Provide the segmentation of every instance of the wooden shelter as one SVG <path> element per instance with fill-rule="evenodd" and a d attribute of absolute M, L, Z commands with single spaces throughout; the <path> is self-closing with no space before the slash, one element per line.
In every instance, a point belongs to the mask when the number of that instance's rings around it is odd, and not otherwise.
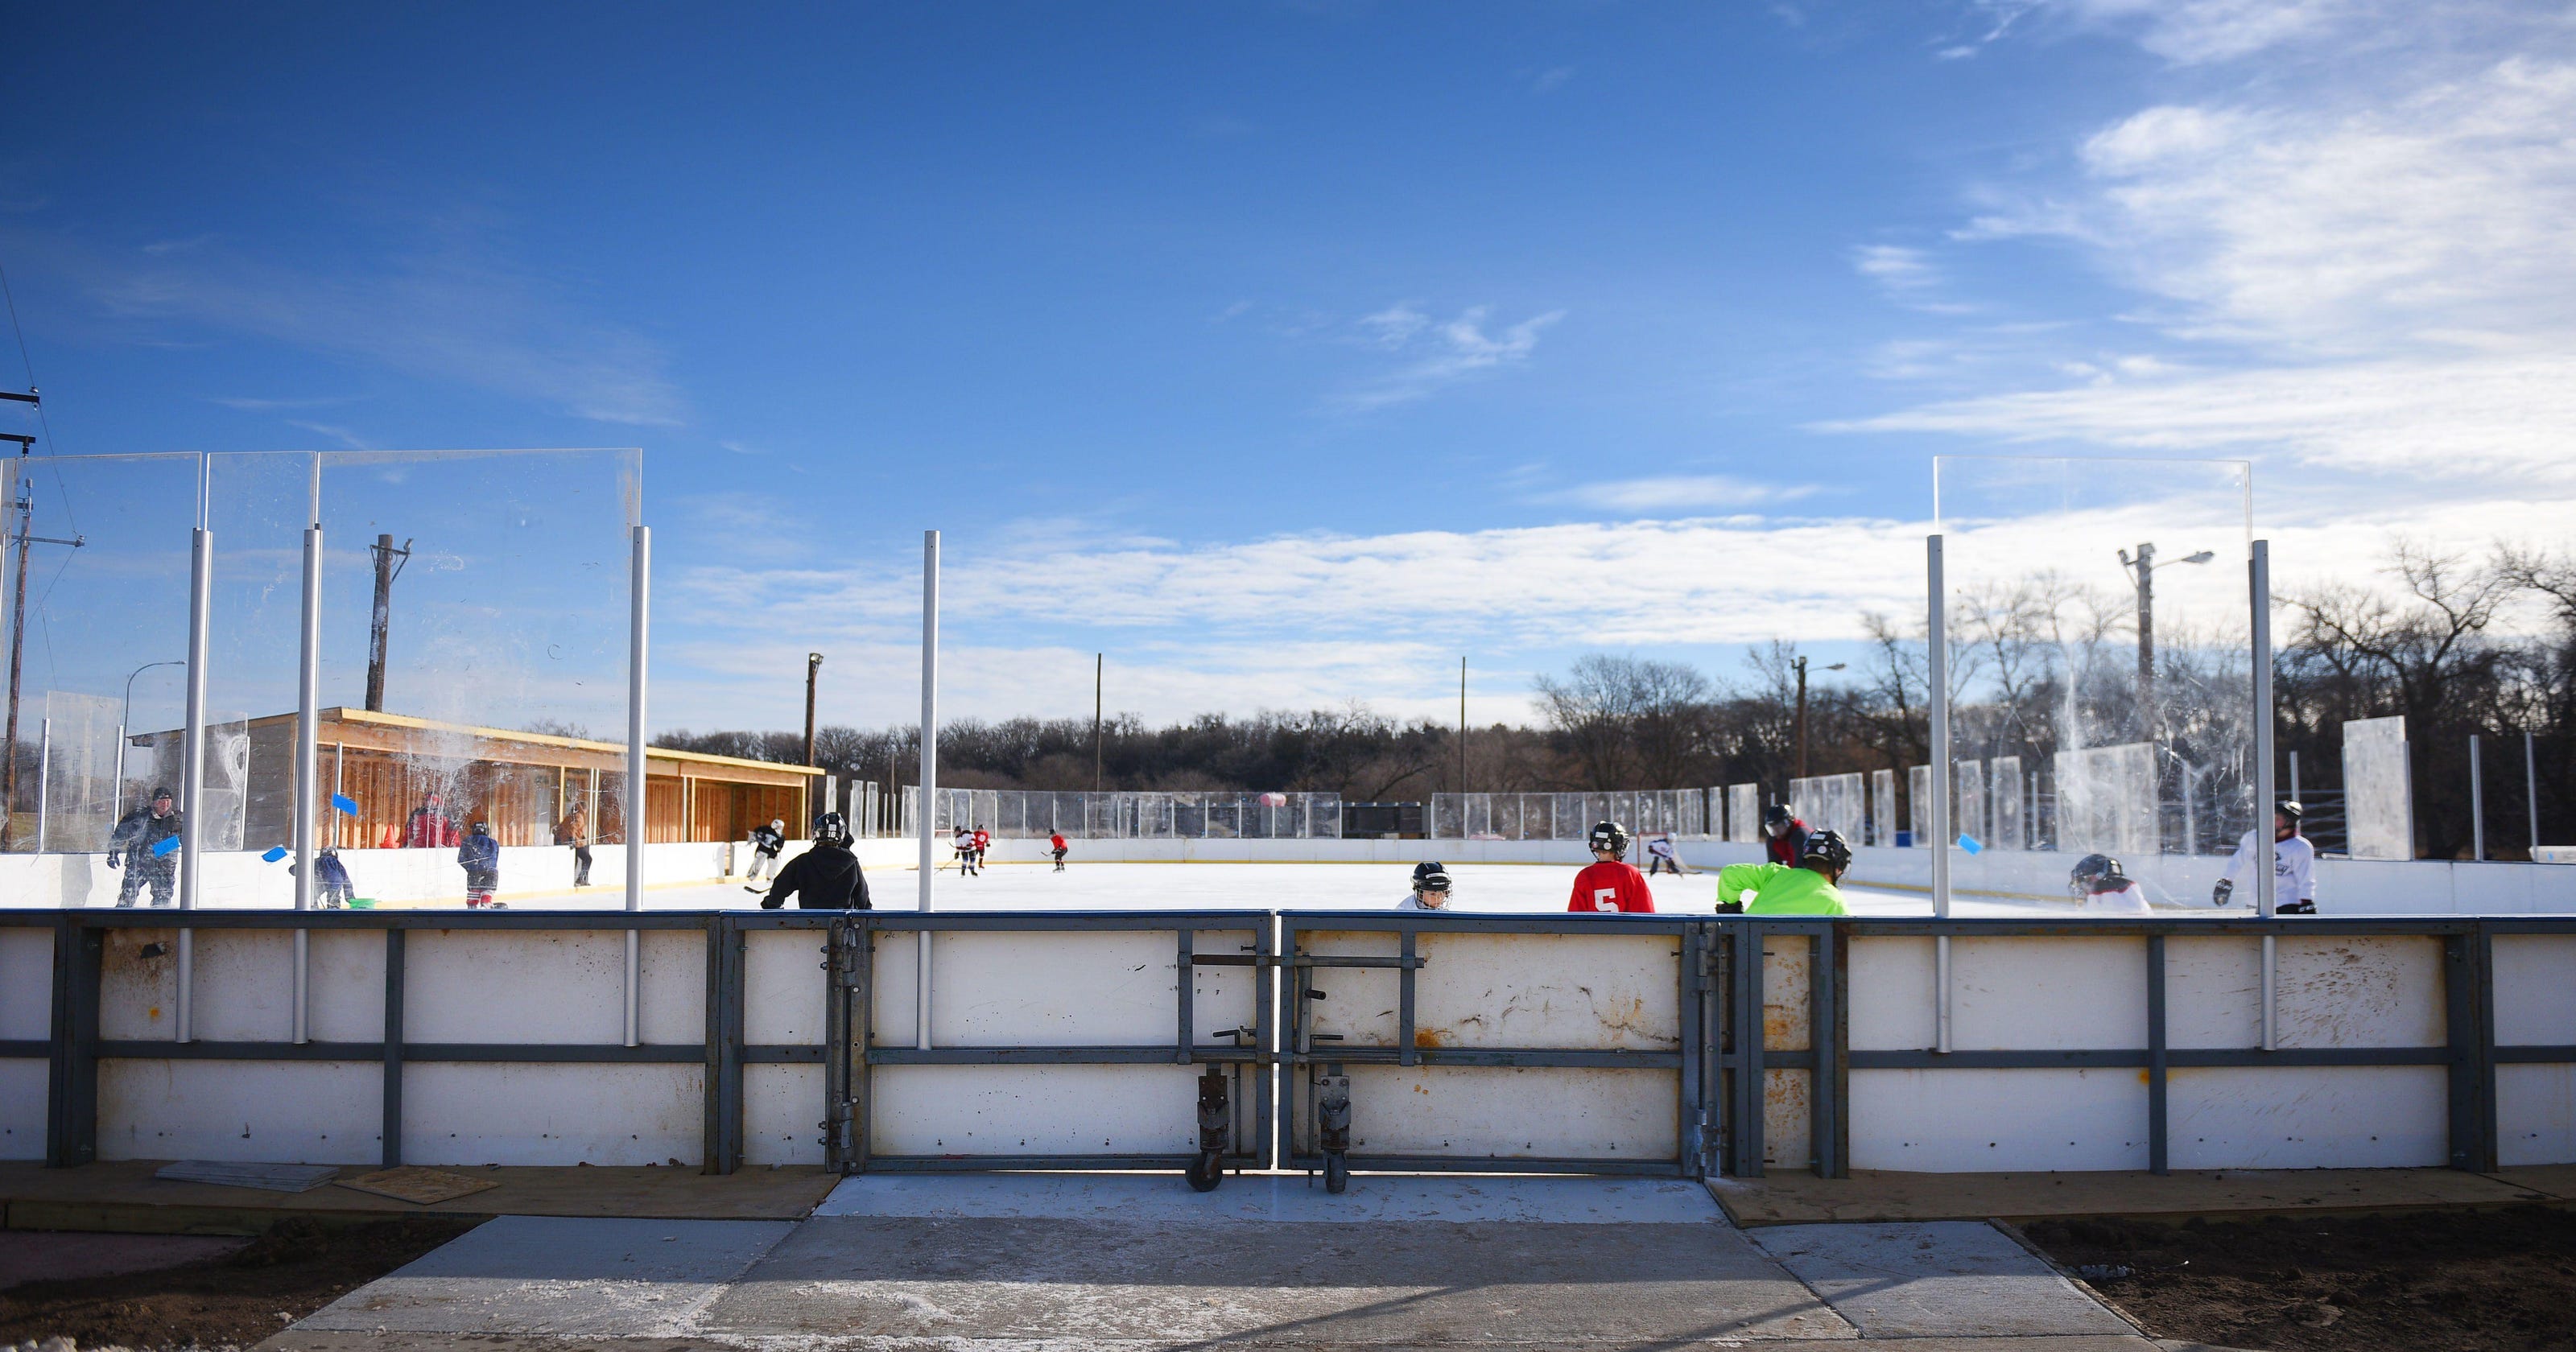
<path fill-rule="evenodd" d="M 556 825 L 578 804 L 589 808 L 591 834 L 598 845 L 622 843 L 626 748 L 622 743 L 465 725 L 341 707 L 319 710 L 319 773 L 323 793 L 351 801 L 356 812 L 328 810 L 322 842 L 346 848 L 398 847 L 410 814 L 435 792 L 459 827 L 483 820 L 503 846 L 552 845 Z M 658 748 L 647 748 L 646 843 L 713 842 L 744 839 L 753 826 L 783 818 L 791 838 L 808 834 L 817 768 Z M 248 729 L 244 843 L 288 841 L 292 832 L 295 714 L 287 713 L 232 725 Z M 175 745 L 181 734 L 174 730 L 135 736 L 138 746 Z"/>

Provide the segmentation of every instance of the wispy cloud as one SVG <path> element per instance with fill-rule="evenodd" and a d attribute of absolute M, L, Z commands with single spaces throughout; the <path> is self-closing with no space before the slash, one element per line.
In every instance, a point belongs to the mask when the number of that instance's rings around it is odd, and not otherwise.
<path fill-rule="evenodd" d="M 1970 312 L 1974 307 L 1955 301 L 1941 298 L 1946 280 L 1925 249 L 1906 246 L 1878 244 L 1860 246 L 1852 251 L 1853 268 L 1879 285 L 1890 298 L 1913 309 L 1934 313 L 1955 314 Z"/>
<path fill-rule="evenodd" d="M 209 401 L 223 407 L 250 412 L 283 411 L 340 406 L 360 400 L 366 396 L 347 395 L 298 398 L 268 398 L 216 396 Z"/>
<path fill-rule="evenodd" d="M 1587 483 L 1554 496 L 1609 511 L 1665 515 L 1683 515 L 1707 512 L 1744 512 L 1759 507 L 1801 500 L 1819 492 L 1819 485 L 1750 481 L 1725 474 L 1654 476 Z"/>
<path fill-rule="evenodd" d="M 326 437 L 339 443 L 345 448 L 357 450 L 370 450 L 379 448 L 352 430 L 344 426 L 293 419 L 288 419 L 286 425 Z"/>
<path fill-rule="evenodd" d="M 1530 87 L 1533 93 L 1545 95 L 1553 93 L 1562 88 L 1576 73 L 1572 66 L 1558 66 L 1543 70 L 1530 79 Z"/>
<path fill-rule="evenodd" d="M 1343 393 L 1334 401 L 1345 408 L 1364 411 L 1420 399 L 1465 380 L 1525 363 L 1536 348 L 1542 333 L 1565 316 L 1565 310 L 1550 311 L 1493 331 L 1488 322 L 1491 306 L 1473 306 L 1446 320 L 1437 320 L 1413 303 L 1402 302 L 1362 318 L 1356 326 L 1360 341 L 1401 358 L 1399 367 Z"/>
<path fill-rule="evenodd" d="M 685 419 L 685 400 L 667 372 L 669 359 L 658 343 L 619 325 L 591 319 L 561 285 L 515 265 L 493 229 L 445 223 L 388 246 L 373 262 L 332 265 L 280 261 L 213 246 L 111 255 L 73 243 L 51 251 L 94 290 L 110 313 L 128 322 L 138 341 L 166 341 L 173 325 L 257 335 L 310 350 L 364 360 L 419 378 L 458 382 L 540 402 L 581 417 L 625 425 L 676 425 Z"/>
<path fill-rule="evenodd" d="M 2018 31 L 2102 32 L 2129 36 L 2143 48 L 2180 66 L 2230 61 L 2329 31 L 2382 7 L 2363 0 L 1974 0 L 1970 9 L 1977 28 L 1973 36 L 1940 49 L 1943 58 L 1967 56 Z"/>

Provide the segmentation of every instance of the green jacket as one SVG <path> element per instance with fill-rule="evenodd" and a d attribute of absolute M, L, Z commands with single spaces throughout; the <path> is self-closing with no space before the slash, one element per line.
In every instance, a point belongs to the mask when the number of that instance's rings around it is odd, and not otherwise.
<path fill-rule="evenodd" d="M 1748 915 L 1844 915 L 1848 913 L 1839 891 L 1825 875 L 1805 868 L 1766 863 L 1741 863 L 1724 866 L 1719 873 L 1718 891 L 1720 903 L 1740 899 L 1748 889 L 1757 895 L 1744 909 Z"/>

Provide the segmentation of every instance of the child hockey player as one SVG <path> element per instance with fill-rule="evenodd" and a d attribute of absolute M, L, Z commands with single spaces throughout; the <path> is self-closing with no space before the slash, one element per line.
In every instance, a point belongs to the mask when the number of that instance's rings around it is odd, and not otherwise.
<path fill-rule="evenodd" d="M 1649 913 L 1655 911 L 1651 890 L 1643 874 L 1622 860 L 1632 837 L 1617 822 L 1605 821 L 1596 824 L 1589 833 L 1589 844 L 1595 860 L 1577 874 L 1568 908 L 1570 912 L 1626 912 Z"/>
<path fill-rule="evenodd" d="M 1060 873 L 1066 871 L 1065 860 L 1068 853 L 1067 839 L 1058 831 L 1050 835 L 1050 853 L 1054 863 L 1053 871 Z"/>
<path fill-rule="evenodd" d="M 982 871 L 991 839 L 990 834 L 978 824 L 972 834 L 974 857 L 977 874 Z"/>
<path fill-rule="evenodd" d="M 470 908 L 489 907 L 503 910 L 507 906 L 492 899 L 497 889 L 500 848 L 496 839 L 489 834 L 487 822 L 472 822 L 469 833 L 457 846 L 457 861 L 466 873 L 466 905 Z"/>
<path fill-rule="evenodd" d="M 344 908 L 354 894 L 354 887 L 344 863 L 337 857 L 336 848 L 325 846 L 317 854 L 315 860 L 316 903 L 323 908 Z M 288 867 L 291 875 L 296 871 L 291 862 Z"/>
<path fill-rule="evenodd" d="M 745 891 L 757 894 L 766 890 L 756 885 L 765 870 L 774 882 L 779 870 L 778 859 L 785 842 L 783 819 L 774 819 L 765 826 L 753 828 L 749 838 L 752 849 L 752 857 L 746 875 Z"/>
<path fill-rule="evenodd" d="M 2279 914 L 2315 914 L 2314 847 L 2300 832 L 2305 807 L 2297 801 L 2285 801 L 2277 808 L 2274 823 L 2275 910 Z M 2247 831 L 2213 891 L 2213 905 L 2224 906 L 2230 902 L 2236 879 L 2252 873 L 2256 854 L 2254 832 Z"/>
<path fill-rule="evenodd" d="M 1795 867 L 1802 858 L 1809 828 L 1803 821 L 1792 816 L 1785 805 L 1774 804 L 1766 809 L 1762 830 L 1765 837 L 1766 851 L 1770 862 L 1786 867 Z"/>
<path fill-rule="evenodd" d="M 1396 907 L 1400 910 L 1429 911 L 1446 910 L 1454 882 L 1443 865 L 1435 860 L 1418 864 L 1412 873 L 1412 890 Z"/>
<path fill-rule="evenodd" d="M 1843 915 L 1848 913 L 1836 884 L 1847 871 L 1853 855 L 1839 833 L 1828 830 L 1805 834 L 1799 864 L 1795 867 L 1773 863 L 1727 865 L 1720 870 L 1718 912 L 1762 915 Z"/>
<path fill-rule="evenodd" d="M 1646 848 L 1649 864 L 1646 873 L 1650 878 L 1660 872 L 1668 872 L 1678 877 L 1683 873 L 1673 841 L 1668 834 L 1659 833 L 1647 841 Z"/>
<path fill-rule="evenodd" d="M 956 828 L 953 837 L 953 847 L 956 863 L 961 876 L 968 876 L 976 873 L 974 853 L 973 833 L 969 827 L 961 825 Z"/>
<path fill-rule="evenodd" d="M 2070 872 L 2070 889 L 2083 900 L 2086 911 L 2141 914 L 2149 912 L 2150 907 L 2142 887 L 2124 876 L 2119 860 L 2095 852 L 2086 856 Z"/>
<path fill-rule="evenodd" d="M 763 909 L 780 909 L 789 896 L 797 896 L 799 909 L 871 910 L 870 896 L 863 873 L 849 846 L 851 837 L 841 813 L 824 813 L 814 822 L 812 846 L 778 872 L 771 890 L 761 904 Z"/>

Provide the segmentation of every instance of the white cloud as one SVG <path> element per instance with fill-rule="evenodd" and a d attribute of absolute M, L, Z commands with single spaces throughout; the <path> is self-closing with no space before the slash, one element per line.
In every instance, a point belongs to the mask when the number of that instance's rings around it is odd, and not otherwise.
<path fill-rule="evenodd" d="M 1541 71 L 1530 81 L 1533 93 L 1550 94 L 1563 87 L 1575 75 L 1574 67 L 1560 66 Z"/>
<path fill-rule="evenodd" d="M 1543 331 L 1565 317 L 1562 310 L 1546 312 L 1492 332 L 1488 326 L 1489 306 L 1473 306 L 1442 322 L 1410 302 L 1400 302 L 1357 321 L 1362 342 L 1405 359 L 1396 369 L 1341 394 L 1335 402 L 1353 410 L 1369 410 L 1423 398 L 1469 378 L 1525 363 L 1534 351 Z"/>
<path fill-rule="evenodd" d="M 1606 510 L 1667 516 L 1707 510 L 1736 511 L 1806 498 L 1817 492 L 1817 485 L 1755 482 L 1724 475 L 1680 475 L 1644 477 L 1582 484 L 1557 496 Z"/>
<path fill-rule="evenodd" d="M 1977 45 L 2001 40 L 2017 28 L 2046 23 L 2065 30 L 2107 32 L 2132 36 L 2139 46 L 2180 66 L 2230 61 L 2337 30 L 2369 15 L 2377 6 L 2358 0 L 1977 0 L 1974 9 L 1986 23 Z M 1943 58 L 1967 54 L 1974 49 L 1962 44 L 1941 51 Z"/>
<path fill-rule="evenodd" d="M 361 450 L 377 449 L 374 445 L 352 430 L 344 426 L 302 420 L 288 419 L 287 425 L 332 439 L 348 449 Z"/>
<path fill-rule="evenodd" d="M 182 323 L 257 335 L 308 349 L 367 360 L 414 376 L 461 382 L 552 405 L 580 417 L 623 425 L 666 426 L 682 423 L 686 408 L 660 345 L 629 329 L 587 318 L 559 286 L 505 262 L 498 247 L 477 231 L 442 227 L 422 247 L 394 249 L 368 266 L 329 267 L 272 261 L 211 248 L 109 257 L 75 244 L 56 248 L 69 269 L 88 280 L 112 314 L 147 325 Z"/>

